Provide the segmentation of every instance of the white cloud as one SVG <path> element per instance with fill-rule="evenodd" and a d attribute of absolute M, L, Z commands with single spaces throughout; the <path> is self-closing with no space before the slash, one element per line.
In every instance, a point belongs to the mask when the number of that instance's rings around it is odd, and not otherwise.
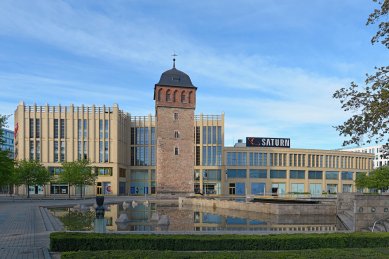
<path fill-rule="evenodd" d="M 304 124 L 320 124 L 329 126 L 344 119 L 345 116 L 331 96 L 334 90 L 346 86 L 351 79 L 346 78 L 326 77 L 298 67 L 285 67 L 274 64 L 271 58 L 260 55 L 249 55 L 241 53 L 228 54 L 222 53 L 203 42 L 182 32 L 174 25 L 151 19 L 130 11 L 131 16 L 127 19 L 117 16 L 109 16 L 82 8 L 76 9 L 67 3 L 60 1 L 2 1 L 0 5 L 0 35 L 26 38 L 54 46 L 70 53 L 102 60 L 119 61 L 134 65 L 132 69 L 154 68 L 156 72 L 167 65 L 165 61 L 174 49 L 179 53 L 178 67 L 184 67 L 190 74 L 196 86 L 219 91 L 218 96 L 200 95 L 198 99 L 200 109 L 215 114 L 221 109 L 226 112 L 226 141 L 232 139 L 236 131 L 241 137 L 256 134 L 267 136 L 281 134 L 283 128 Z M 1 98 L 41 102 L 74 102 L 75 104 L 100 102 L 109 105 L 117 101 L 121 107 L 133 114 L 144 114 L 153 113 L 152 87 L 147 92 L 130 87 L 99 85 L 65 80 L 61 77 L 21 74 L 8 74 L 2 73 L 0 77 Z M 353 64 L 341 64 L 340 68 L 348 69 Z M 273 12 L 274 5 L 270 5 L 269 9 Z M 141 100 L 149 100 L 141 105 Z M 131 1 L 126 8 L 130 9 Z"/>

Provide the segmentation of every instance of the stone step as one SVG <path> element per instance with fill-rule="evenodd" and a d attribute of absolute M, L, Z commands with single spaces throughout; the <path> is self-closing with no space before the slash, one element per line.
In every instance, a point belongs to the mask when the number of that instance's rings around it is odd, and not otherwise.
<path fill-rule="evenodd" d="M 344 213 L 344 215 L 350 218 L 351 219 L 355 218 L 354 217 L 354 212 L 351 210 L 345 210 Z"/>
<path fill-rule="evenodd" d="M 351 217 L 347 215 L 347 216 L 344 214 L 339 214 L 337 215 L 340 220 L 346 228 L 348 230 L 352 230 L 353 232 L 355 228 L 354 224 L 354 220 Z"/>

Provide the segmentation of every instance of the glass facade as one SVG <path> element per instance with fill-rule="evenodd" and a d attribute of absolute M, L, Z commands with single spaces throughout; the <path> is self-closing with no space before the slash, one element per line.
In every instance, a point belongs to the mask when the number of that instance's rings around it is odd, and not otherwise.
<path fill-rule="evenodd" d="M 305 179 L 305 171 L 303 170 L 290 170 L 290 179 Z"/>

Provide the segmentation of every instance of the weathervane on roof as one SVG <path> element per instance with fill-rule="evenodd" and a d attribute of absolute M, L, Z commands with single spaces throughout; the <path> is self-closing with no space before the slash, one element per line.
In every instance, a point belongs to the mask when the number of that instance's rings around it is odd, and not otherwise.
<path fill-rule="evenodd" d="M 179 56 L 174 52 L 172 56 L 173 56 L 173 68 L 175 68 L 175 64 L 176 58 L 174 57 Z"/>

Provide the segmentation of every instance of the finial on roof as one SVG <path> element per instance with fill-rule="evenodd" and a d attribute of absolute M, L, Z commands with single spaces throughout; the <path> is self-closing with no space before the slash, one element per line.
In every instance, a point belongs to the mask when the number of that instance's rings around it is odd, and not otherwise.
<path fill-rule="evenodd" d="M 175 68 L 175 61 L 176 61 L 175 57 L 178 56 L 175 52 L 174 52 L 172 56 L 173 56 L 173 68 Z"/>

